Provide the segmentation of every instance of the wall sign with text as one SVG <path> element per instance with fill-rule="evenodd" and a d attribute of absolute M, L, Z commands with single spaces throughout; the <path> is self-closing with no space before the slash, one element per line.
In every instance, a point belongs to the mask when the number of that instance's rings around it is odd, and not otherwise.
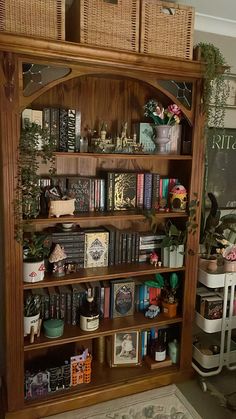
<path fill-rule="evenodd" d="M 207 192 L 212 192 L 216 197 L 220 208 L 236 208 L 236 129 L 227 128 L 221 129 L 212 128 L 208 130 L 207 147 L 206 172 L 206 182 L 205 186 L 206 200 L 206 206 L 209 207 L 210 203 L 207 197 Z"/>

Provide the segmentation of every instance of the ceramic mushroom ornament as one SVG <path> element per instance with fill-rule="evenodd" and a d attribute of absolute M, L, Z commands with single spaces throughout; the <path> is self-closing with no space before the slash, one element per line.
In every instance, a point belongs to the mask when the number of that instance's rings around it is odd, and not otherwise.
<path fill-rule="evenodd" d="M 172 211 L 177 212 L 184 212 L 186 211 L 187 201 L 187 192 L 184 186 L 179 184 L 176 184 L 172 189 L 170 193 L 170 206 Z"/>

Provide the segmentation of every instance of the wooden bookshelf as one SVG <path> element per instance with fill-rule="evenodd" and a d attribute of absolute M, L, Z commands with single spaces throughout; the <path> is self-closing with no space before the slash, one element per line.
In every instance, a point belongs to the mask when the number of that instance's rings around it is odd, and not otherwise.
<path fill-rule="evenodd" d="M 60 278 L 54 278 L 47 275 L 42 282 L 29 284 L 22 281 L 22 249 L 15 239 L 15 215 L 13 205 L 16 190 L 18 144 L 20 135 L 20 113 L 25 108 L 62 107 L 81 110 L 82 126 L 92 127 L 97 120 L 109 121 L 113 125 L 127 121 L 130 127 L 133 121 L 144 122 L 143 106 L 150 97 L 157 97 L 165 106 L 175 102 L 182 108 L 186 124 L 187 137 L 192 143 L 192 155 L 140 155 L 84 153 L 56 153 L 56 166 L 58 175 L 72 175 L 95 176 L 98 170 L 108 171 L 115 169 L 156 172 L 165 177 L 177 177 L 187 189 L 189 201 L 197 196 L 201 205 L 203 170 L 204 166 L 203 119 L 200 106 L 204 65 L 200 62 L 93 47 L 65 42 L 51 41 L 4 33 L 0 33 L 1 80 L 0 89 L 0 117 L 1 153 L 0 175 L 2 196 L 0 207 L 2 223 L 1 234 L 3 244 L 1 248 L 2 278 L 0 291 L 3 316 L 0 329 L 4 410 L 5 419 L 36 419 L 118 397 L 139 392 L 185 379 L 192 374 L 192 328 L 194 316 L 195 291 L 197 280 L 197 258 L 199 231 L 187 238 L 187 247 L 197 254 L 193 256 L 185 255 L 185 267 L 179 269 L 157 268 L 147 264 L 131 264 L 93 270 L 80 269 L 77 273 Z M 34 289 L 90 281 L 149 276 L 158 272 L 167 274 L 175 271 L 180 272 L 183 286 L 181 314 L 171 320 L 161 316 L 153 320 L 147 319 L 140 313 L 129 318 L 101 321 L 100 329 L 89 335 L 91 340 L 99 336 L 106 336 L 122 331 L 135 329 L 142 330 L 153 325 L 178 325 L 181 337 L 179 366 L 152 371 L 145 366 L 126 369 L 94 364 L 92 383 L 86 386 L 78 387 L 29 402 L 24 401 L 24 372 L 26 359 L 33 361 L 36 354 L 44 356 L 46 352 L 83 342 L 89 336 L 76 327 L 66 326 L 62 338 L 50 340 L 42 336 L 31 345 L 23 335 L 23 292 Z M 56 218 L 40 217 L 23 223 L 26 230 L 38 230 L 65 222 L 81 223 L 87 227 L 110 223 L 120 228 L 149 229 L 144 214 L 123 212 L 121 213 L 95 213 Z M 23 94 L 22 63 L 35 63 L 45 66 L 61 67 L 69 70 L 68 75 L 41 86 L 28 96 Z M 175 80 L 190 83 L 192 87 L 192 105 L 187 109 L 174 95 L 160 84 L 158 80 Z M 186 213 L 158 213 L 160 223 L 170 218 L 183 225 L 188 217 Z M 200 225 L 200 204 L 196 213 L 196 223 Z"/>

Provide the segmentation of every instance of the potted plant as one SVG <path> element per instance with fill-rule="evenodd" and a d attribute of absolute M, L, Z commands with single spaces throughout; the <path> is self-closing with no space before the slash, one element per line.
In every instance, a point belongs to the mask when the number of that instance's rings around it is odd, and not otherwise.
<path fill-rule="evenodd" d="M 179 286 L 179 279 L 177 274 L 173 272 L 170 276 L 169 282 L 165 281 L 165 284 L 162 290 L 162 306 L 163 312 L 166 316 L 171 317 L 175 317 L 177 313 L 178 300 L 177 299 L 176 293 Z"/>
<path fill-rule="evenodd" d="M 165 226 L 165 236 L 161 242 L 163 266 L 173 268 L 183 267 L 184 255 L 184 250 L 186 238 L 186 231 L 178 229 L 169 219 Z"/>
<path fill-rule="evenodd" d="M 216 270 L 220 260 L 223 262 L 222 253 L 225 248 L 230 244 L 229 240 L 233 239 L 232 233 L 236 233 L 236 213 L 227 214 L 221 217 L 221 212 L 218 206 L 217 198 L 212 193 L 208 193 L 208 196 L 211 202 L 211 207 L 208 215 L 206 219 L 202 235 L 201 236 L 200 242 L 203 249 L 200 255 L 200 261 L 199 265 L 204 269 L 208 269 L 210 265 L 210 270 L 215 270 Z M 214 260 L 215 262 L 215 269 L 212 266 Z M 227 230 L 229 233 L 228 237 L 226 237 Z M 211 263 L 209 264 L 209 260 Z"/>
<path fill-rule="evenodd" d="M 23 278 L 24 282 L 28 282 L 32 283 L 42 281 L 44 277 L 45 268 L 45 264 L 44 259 L 49 255 L 50 251 L 50 242 L 48 238 L 45 234 L 37 233 L 31 233 L 24 236 L 23 241 L 23 253 L 24 257 L 23 262 Z"/>
<path fill-rule="evenodd" d="M 153 140 L 157 148 L 157 153 L 166 153 L 166 145 L 170 140 L 170 130 L 173 125 L 179 124 L 182 116 L 182 112 L 179 107 L 175 104 L 170 104 L 165 110 L 163 105 L 156 100 L 151 98 L 144 106 L 144 111 L 145 109 L 144 115 L 151 118 L 154 123 L 154 128 L 155 130 Z"/>
<path fill-rule="evenodd" d="M 55 151 L 55 140 L 49 135 L 48 130 L 42 129 L 37 123 L 24 123 L 24 126 L 21 131 L 19 146 L 18 160 L 17 165 L 18 169 L 16 195 L 15 202 L 16 238 L 21 241 L 22 239 L 22 218 L 28 219 L 37 217 L 40 210 L 40 192 L 41 194 L 39 168 L 41 163 L 45 164 L 49 163 L 49 173 L 52 174 L 55 172 L 54 163 L 55 161 L 53 152 Z"/>
<path fill-rule="evenodd" d="M 225 59 L 219 48 L 211 43 L 200 42 L 196 45 L 196 49 L 198 52 L 198 58 L 202 60 L 205 64 L 204 81 L 203 85 L 202 100 L 203 111 L 204 111 L 206 118 L 206 126 L 220 127 L 224 127 L 224 122 L 226 103 L 229 93 L 229 88 L 224 77 L 224 72 L 228 70 L 228 67 Z"/>
<path fill-rule="evenodd" d="M 31 333 L 32 329 L 33 326 L 34 330 L 34 334 L 37 334 L 38 330 L 38 325 L 40 314 L 41 305 L 41 301 L 39 295 L 37 295 L 27 294 L 25 298 L 24 305 L 24 336 L 26 336 Z"/>

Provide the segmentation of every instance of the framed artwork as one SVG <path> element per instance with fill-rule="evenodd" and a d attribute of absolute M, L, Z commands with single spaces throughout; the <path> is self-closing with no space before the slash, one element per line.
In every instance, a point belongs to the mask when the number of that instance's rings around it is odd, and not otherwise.
<path fill-rule="evenodd" d="M 208 131 L 207 146 L 206 171 L 205 176 L 205 204 L 207 209 L 211 206 L 207 196 L 208 192 L 212 192 L 215 196 L 218 202 L 219 208 L 236 208 L 235 174 L 236 162 L 236 129 L 228 128 L 221 129 L 215 128 L 210 128 Z"/>
<path fill-rule="evenodd" d="M 132 315 L 134 314 L 135 289 L 134 280 L 130 279 L 125 280 L 121 279 L 110 281 L 111 289 L 111 299 L 110 304 L 111 318 L 122 317 Z"/>
<path fill-rule="evenodd" d="M 111 366 L 115 367 L 124 366 L 134 366 L 139 365 L 141 361 L 140 350 L 140 335 L 138 331 L 129 331 L 127 332 L 120 332 L 115 334 L 111 337 L 112 341 L 111 350 L 112 350 L 111 357 Z"/>
<path fill-rule="evenodd" d="M 236 108 L 236 74 L 226 74 L 225 77 L 229 91 L 229 95 L 226 102 L 226 106 L 231 108 Z"/>

